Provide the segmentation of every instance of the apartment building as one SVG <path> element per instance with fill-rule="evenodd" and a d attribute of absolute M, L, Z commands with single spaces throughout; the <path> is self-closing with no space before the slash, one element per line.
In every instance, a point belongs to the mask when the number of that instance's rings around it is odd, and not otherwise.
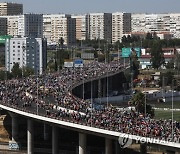
<path fill-rule="evenodd" d="M 131 15 L 130 13 L 116 12 L 117 13 L 112 13 L 112 43 L 114 43 L 118 41 L 120 41 L 120 43 L 123 36 L 123 34 L 131 32 Z"/>
<path fill-rule="evenodd" d="M 5 18 L 0 18 L 0 35 L 7 35 L 7 19 Z"/>
<path fill-rule="evenodd" d="M 64 39 L 64 44 L 68 46 L 75 44 L 76 40 L 76 19 L 73 18 L 72 19 L 70 15 L 62 14 L 55 14 L 51 15 L 43 15 L 43 28 L 44 37 L 47 38 L 48 44 L 53 43 L 58 43 L 59 39 L 62 38 Z"/>
<path fill-rule="evenodd" d="M 145 33 L 149 32 L 164 33 L 168 33 L 173 34 L 173 37 L 176 38 L 180 38 L 180 13 L 175 13 L 171 14 L 132 14 L 132 22 L 131 20 L 132 26 L 132 32 L 145 32 Z"/>
<path fill-rule="evenodd" d="M 12 68 L 15 63 L 19 63 L 20 68 L 25 67 L 29 67 L 33 69 L 34 69 L 35 72 L 38 73 L 42 74 L 43 70 L 45 70 L 47 63 L 47 50 L 46 52 L 47 43 L 46 39 L 41 38 L 27 37 L 18 37 L 9 39 L 6 40 L 5 49 L 5 63 L 7 71 L 11 71 Z"/>
<path fill-rule="evenodd" d="M 169 22 L 170 23 L 166 22 L 166 29 L 168 30 L 173 34 L 174 38 L 180 38 L 180 13 L 172 13 L 174 14 L 169 14 L 168 18 L 169 17 L 170 18 Z"/>
<path fill-rule="evenodd" d="M 3 17 L 7 19 L 7 33 L 8 35 L 17 36 L 28 37 L 26 36 L 41 37 L 39 38 L 43 37 L 43 18 L 42 14 L 24 14 L 24 15 L 6 16 L 0 16 L 0 18 Z"/>
<path fill-rule="evenodd" d="M 89 39 L 91 40 L 96 39 L 107 40 L 110 44 L 112 41 L 112 14 L 110 13 L 89 13 L 91 14 L 87 15 L 88 19 L 87 21 L 89 24 L 89 31 L 88 29 L 89 33 Z"/>
<path fill-rule="evenodd" d="M 14 15 L 18 15 L 23 14 L 23 4 L 12 3 L 8 3 L 6 2 L 4 3 L 0 3 L 0 16 Z"/>
<path fill-rule="evenodd" d="M 87 21 L 86 17 L 87 19 L 87 15 L 72 15 L 72 19 L 73 17 L 76 21 L 76 40 L 85 40 L 87 37 L 87 24 L 89 24 L 85 21 Z"/>
<path fill-rule="evenodd" d="M 18 19 L 18 35 L 21 36 L 26 37 L 30 36 L 42 38 L 43 36 L 43 15 L 41 14 L 23 14 L 25 15 L 20 15 Z"/>
<path fill-rule="evenodd" d="M 18 22 L 19 16 L 6 16 L 7 20 L 7 34 L 13 36 L 17 36 L 18 34 Z"/>

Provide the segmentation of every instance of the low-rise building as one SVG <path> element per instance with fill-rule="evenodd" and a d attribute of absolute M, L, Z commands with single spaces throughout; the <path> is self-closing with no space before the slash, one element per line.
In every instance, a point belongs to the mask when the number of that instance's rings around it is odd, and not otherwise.
<path fill-rule="evenodd" d="M 150 49 L 141 49 L 141 57 L 139 59 L 141 69 L 143 69 L 150 68 L 151 66 L 151 58 Z M 166 64 L 174 58 L 175 58 L 176 53 L 176 49 L 174 48 L 162 48 L 163 53 L 165 61 L 165 65 Z"/>

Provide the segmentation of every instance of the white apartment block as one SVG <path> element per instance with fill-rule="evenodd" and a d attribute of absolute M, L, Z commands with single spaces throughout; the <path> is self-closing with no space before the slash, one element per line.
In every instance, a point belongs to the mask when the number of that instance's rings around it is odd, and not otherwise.
<path fill-rule="evenodd" d="M 170 22 L 166 24 L 167 31 L 168 29 L 174 36 L 174 38 L 180 38 L 180 13 L 175 13 L 177 14 L 173 13 L 175 14 L 170 14 Z"/>
<path fill-rule="evenodd" d="M 41 74 L 46 67 L 47 55 L 46 49 L 47 43 L 46 39 L 41 38 L 25 37 L 18 37 L 16 38 L 7 39 L 6 41 L 5 48 L 5 64 L 7 71 L 11 71 L 12 68 L 15 63 L 19 63 L 20 68 L 27 67 L 33 68 L 36 73 L 40 73 Z"/>
<path fill-rule="evenodd" d="M 8 35 L 17 36 L 27 37 L 30 36 L 34 37 L 38 37 L 42 38 L 43 36 L 43 16 L 40 14 L 23 14 L 25 15 L 8 16 L 0 16 L 1 17 L 3 17 L 7 19 L 7 33 Z"/>
<path fill-rule="evenodd" d="M 161 14 L 132 14 L 132 22 L 131 20 L 132 26 L 132 32 L 146 32 L 144 33 L 151 32 L 160 32 L 165 31 L 164 26 L 163 19 L 163 15 Z"/>
<path fill-rule="evenodd" d="M 151 32 L 155 32 L 159 33 L 164 32 L 168 32 L 172 34 L 174 38 L 180 38 L 180 13 L 174 13 L 172 14 L 132 14 L 132 22 L 131 20 L 132 26 L 132 32 L 146 32 L 144 33 Z"/>
<path fill-rule="evenodd" d="M 4 2 L 6 3 L 0 3 L 0 16 L 14 15 L 18 15 L 23 14 L 23 5 L 21 4 L 14 3 L 10 3 Z"/>
<path fill-rule="evenodd" d="M 112 43 L 114 43 L 118 41 L 120 41 L 120 43 L 123 36 L 123 34 L 125 34 L 131 32 L 131 15 L 130 13 L 116 12 L 117 13 L 112 13 Z"/>
<path fill-rule="evenodd" d="M 0 18 L 0 35 L 7 35 L 7 19 L 5 18 Z"/>
<path fill-rule="evenodd" d="M 7 20 L 7 34 L 13 36 L 17 36 L 18 34 L 18 22 L 19 16 L 6 16 Z"/>
<path fill-rule="evenodd" d="M 76 39 L 79 40 L 85 40 L 87 37 L 87 24 L 86 19 L 87 21 L 87 15 L 72 15 L 71 17 L 75 19 L 76 21 Z"/>
<path fill-rule="evenodd" d="M 88 18 L 89 26 L 89 39 L 91 40 L 95 39 L 99 39 L 103 40 L 103 39 L 111 43 L 112 39 L 112 14 L 110 13 L 90 13 L 88 16 L 89 20 Z"/>
<path fill-rule="evenodd" d="M 71 45 L 75 44 L 76 40 L 76 20 L 72 18 L 71 17 L 70 15 L 62 14 L 54 14 L 50 15 L 43 15 L 43 33 L 45 38 L 47 38 L 48 44 L 53 43 L 55 44 L 58 43 L 59 39 L 62 38 L 64 39 L 64 44 L 68 46 Z"/>

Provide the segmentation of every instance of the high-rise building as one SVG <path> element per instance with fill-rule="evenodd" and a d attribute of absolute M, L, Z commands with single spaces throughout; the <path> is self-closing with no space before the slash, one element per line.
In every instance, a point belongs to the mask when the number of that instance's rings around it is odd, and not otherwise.
<path fill-rule="evenodd" d="M 18 63 L 21 68 L 24 67 L 29 67 L 33 69 L 36 73 L 40 73 L 41 74 L 46 67 L 47 63 L 47 51 L 46 46 L 47 48 L 47 43 L 46 39 L 42 38 L 26 37 L 16 37 L 18 38 L 14 38 L 8 39 L 6 40 L 5 49 L 5 64 L 7 71 L 11 71 L 12 68 L 15 63 Z"/>
<path fill-rule="evenodd" d="M 19 16 L 6 16 L 7 20 L 7 34 L 13 36 L 17 36 L 18 34 L 18 22 Z"/>
<path fill-rule="evenodd" d="M 109 42 L 110 44 L 112 40 L 112 14 L 110 13 L 90 13 L 88 16 L 89 20 L 88 18 L 89 26 L 89 38 L 90 40 L 97 39 L 105 40 Z"/>
<path fill-rule="evenodd" d="M 8 3 L 6 2 L 4 3 L 0 3 L 0 16 L 14 15 L 18 15 L 23 14 L 23 4 L 12 3 Z"/>
<path fill-rule="evenodd" d="M 87 26 L 86 17 L 88 16 L 84 15 L 73 15 L 72 18 L 75 18 L 76 22 L 76 39 L 79 40 L 85 40 L 87 37 L 87 30 L 86 32 Z"/>
<path fill-rule="evenodd" d="M 7 35 L 7 19 L 5 18 L 0 18 L 0 35 Z"/>
<path fill-rule="evenodd" d="M 30 36 L 42 38 L 43 36 L 43 15 L 41 14 L 23 14 L 25 15 L 20 15 L 18 21 L 18 35 L 23 37 L 27 37 Z"/>
<path fill-rule="evenodd" d="M 45 38 L 47 38 L 48 43 L 58 43 L 59 39 L 62 38 L 64 39 L 64 44 L 68 46 L 75 44 L 76 40 L 76 20 L 69 15 L 63 14 L 54 14 L 52 15 L 43 15 L 43 29 L 44 27 L 43 33 Z"/>
<path fill-rule="evenodd" d="M 131 15 L 130 13 L 116 12 L 117 13 L 112 13 L 112 43 L 114 43 L 118 41 L 122 42 L 121 41 L 122 36 L 123 38 L 123 34 L 131 32 Z"/>
<path fill-rule="evenodd" d="M 7 34 L 9 35 L 16 36 L 29 37 L 27 36 L 38 37 L 43 37 L 43 18 L 42 14 L 23 14 L 25 15 L 9 16 L 0 16 L 7 19 Z"/>

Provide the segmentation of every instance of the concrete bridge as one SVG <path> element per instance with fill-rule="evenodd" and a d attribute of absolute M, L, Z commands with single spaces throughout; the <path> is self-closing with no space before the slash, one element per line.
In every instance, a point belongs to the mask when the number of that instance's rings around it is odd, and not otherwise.
<path fill-rule="evenodd" d="M 87 150 L 86 148 L 87 148 L 86 144 L 87 134 L 92 134 L 98 136 L 104 137 L 105 141 L 105 154 L 111 154 L 115 153 L 118 154 L 120 149 L 120 145 L 118 145 L 118 140 L 120 136 L 132 140 L 137 141 L 141 141 L 141 136 L 132 135 L 121 133 L 119 132 L 92 126 L 89 125 L 85 123 L 80 123 L 71 121 L 71 120 L 54 117 L 51 117 L 47 115 L 42 112 L 37 112 L 34 110 L 29 110 L 13 105 L 9 105 L 8 103 L 4 103 L 0 102 L 0 108 L 1 108 L 9 112 L 12 118 L 12 141 L 9 143 L 13 146 L 17 146 L 18 144 L 17 135 L 18 137 L 18 118 L 17 118 L 19 115 L 25 117 L 27 120 L 27 153 L 29 154 L 33 154 L 34 152 L 34 125 L 33 127 L 34 121 L 39 121 L 43 123 L 45 123 L 52 126 L 52 154 L 58 154 L 59 149 L 58 146 L 58 129 L 56 128 L 60 127 L 71 130 L 76 131 L 79 133 L 79 154 L 85 154 Z M 155 145 L 162 146 L 169 152 L 174 153 L 180 151 L 180 143 L 177 143 L 169 141 L 167 142 L 156 139 L 148 138 L 149 137 L 144 137 L 145 142 L 150 142 L 150 143 Z M 73 93 L 78 93 L 75 91 L 79 88 L 78 87 L 84 83 L 88 83 L 92 81 L 97 82 L 95 81 L 102 82 L 103 82 L 104 78 L 107 78 L 107 72 L 100 77 L 97 77 L 92 79 L 88 79 L 85 81 L 77 82 L 71 86 L 71 89 L 76 89 Z M 122 72 L 128 68 L 130 66 L 126 66 L 125 68 L 110 72 L 108 72 L 108 77 L 112 77 L 117 74 Z M 101 86 L 104 84 L 99 83 L 100 88 L 99 89 L 97 85 L 97 89 L 95 91 L 100 93 L 102 93 L 97 95 L 101 96 L 103 92 L 100 92 L 101 90 L 105 90 L 104 94 L 108 92 L 104 89 L 106 89 Z M 112 142 L 116 143 L 116 150 L 112 150 Z M 80 91 L 79 95 L 82 93 Z M 143 143 L 142 146 L 144 145 Z"/>

